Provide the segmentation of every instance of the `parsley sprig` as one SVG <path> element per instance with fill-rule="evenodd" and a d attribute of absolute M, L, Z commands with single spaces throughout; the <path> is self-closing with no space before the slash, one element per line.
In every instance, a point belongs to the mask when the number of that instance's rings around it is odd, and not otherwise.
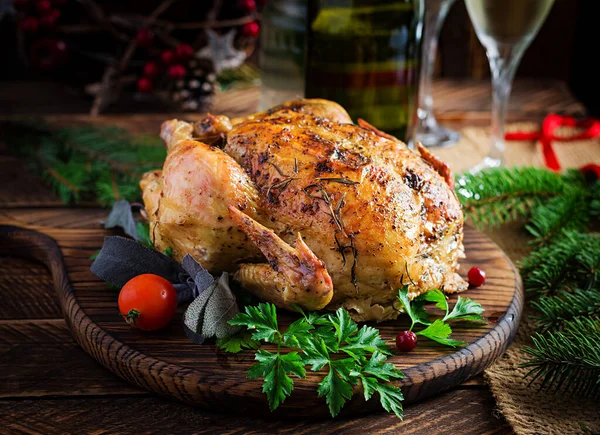
<path fill-rule="evenodd" d="M 437 289 L 429 291 L 411 301 L 408 296 L 408 286 L 399 290 L 398 299 L 402 305 L 405 312 L 410 317 L 412 322 L 409 330 L 412 330 L 417 323 L 427 327 L 414 333 L 418 336 L 423 336 L 442 344 L 454 347 L 465 345 L 468 343 L 450 338 L 452 330 L 448 322 L 453 321 L 465 321 L 485 323 L 485 321 L 481 315 L 484 310 L 480 304 L 470 299 L 459 296 L 454 308 L 450 311 L 447 299 L 443 292 Z M 446 313 L 443 317 L 431 321 L 425 307 L 425 302 L 434 302 L 436 307 Z"/>
<path fill-rule="evenodd" d="M 378 329 L 365 325 L 360 328 L 342 307 L 332 314 L 306 313 L 296 307 L 303 316 L 294 322 L 282 333 L 279 329 L 275 305 L 268 303 L 262 303 L 257 306 L 247 306 L 244 313 L 240 313 L 229 322 L 233 325 L 244 326 L 251 332 L 251 339 L 255 342 L 266 342 L 278 345 L 275 353 L 260 348 L 255 355 L 256 361 L 249 371 L 248 378 L 264 378 L 263 391 L 267 397 L 270 409 L 275 410 L 293 391 L 293 377 L 305 378 L 307 368 L 313 371 L 328 371 L 317 388 L 318 396 L 325 398 L 332 416 L 336 416 L 344 405 L 353 395 L 355 386 L 361 383 L 365 400 L 370 400 L 376 392 L 383 408 L 389 412 L 394 412 L 398 418 L 402 418 L 402 394 L 400 388 L 389 383 L 393 379 L 403 378 L 403 373 L 391 363 L 387 362 L 387 358 L 391 353 L 390 348 L 380 336 Z M 244 340 L 233 342 L 229 341 L 218 343 L 226 351 L 239 351 L 243 347 L 255 347 Z M 283 352 L 284 347 L 290 351 Z"/>

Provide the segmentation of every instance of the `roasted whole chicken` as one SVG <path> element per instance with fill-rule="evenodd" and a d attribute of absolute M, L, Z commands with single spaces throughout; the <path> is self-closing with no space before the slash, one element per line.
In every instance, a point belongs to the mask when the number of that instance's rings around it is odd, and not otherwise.
<path fill-rule="evenodd" d="M 162 124 L 161 134 L 169 151 L 163 169 L 145 173 L 141 183 L 153 241 L 158 249 L 172 248 L 175 259 L 181 259 L 187 252 L 211 272 L 231 271 L 242 287 L 262 299 L 289 310 L 294 303 L 307 310 L 335 309 L 343 305 L 357 321 L 393 319 L 400 313 L 394 305 L 399 287 L 408 285 L 411 298 L 436 287 L 450 293 L 465 290 L 467 285 L 457 273 L 459 258 L 463 257 L 463 213 L 452 189 L 453 181 L 449 168 L 418 144 L 416 153 L 396 139 L 359 120 L 356 126 L 342 107 L 330 101 L 313 99 L 292 101 L 263 112 L 239 119 L 208 115 L 194 124 L 173 119 Z"/>

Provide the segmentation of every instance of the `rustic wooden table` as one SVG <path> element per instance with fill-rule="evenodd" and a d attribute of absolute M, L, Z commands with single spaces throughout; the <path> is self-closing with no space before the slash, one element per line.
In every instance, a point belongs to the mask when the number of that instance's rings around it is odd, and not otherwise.
<path fill-rule="evenodd" d="M 127 383 L 109 372 L 79 348 L 69 333 L 59 308 L 49 273 L 42 265 L 16 258 L 0 256 L 0 433 L 119 433 L 124 432 L 157 433 L 361 433 L 381 432 L 479 434 L 511 433 L 511 429 L 495 408 L 494 400 L 481 375 L 439 396 L 406 408 L 404 422 L 386 414 L 376 414 L 355 419 L 318 421 L 270 420 L 237 415 L 235 409 L 223 410 L 223 414 L 216 414 L 156 397 Z M 7 154 L 0 143 L 0 222 L 35 228 L 74 229 L 100 228 L 107 211 L 93 206 L 66 207 L 34 174 L 27 173 L 24 162 Z M 453 82 L 436 83 L 435 92 L 440 121 L 455 128 L 473 125 L 484 125 L 489 122 L 489 87 L 487 83 Z M 62 114 L 55 101 L 38 103 L 32 98 L 7 104 L 11 99 L 1 98 L 0 115 L 19 115 L 36 112 L 62 123 L 87 122 L 122 125 L 135 132 L 154 133 L 168 114 L 127 115 L 108 115 L 92 120 L 81 113 L 82 104 L 64 104 L 70 114 Z M 511 101 L 510 118 L 514 120 L 539 120 L 550 111 L 580 114 L 585 110 L 570 95 L 563 83 L 524 81 L 516 83 Z M 258 94 L 255 88 L 221 95 L 213 112 L 237 115 L 253 110 Z M 6 86 L 0 89 L 0 96 L 14 95 Z"/>

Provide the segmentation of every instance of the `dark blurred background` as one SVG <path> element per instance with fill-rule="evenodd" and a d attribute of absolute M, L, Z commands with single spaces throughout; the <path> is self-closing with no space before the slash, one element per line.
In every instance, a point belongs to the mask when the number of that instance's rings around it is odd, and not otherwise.
<path fill-rule="evenodd" d="M 600 87 L 595 60 L 598 54 L 600 39 L 600 0 L 556 0 L 551 12 L 538 35 L 526 52 L 518 70 L 517 76 L 551 81 L 558 80 L 565 83 L 579 100 L 584 103 L 591 115 L 600 116 Z M 87 98 L 76 90 L 92 79 L 100 80 L 105 67 L 92 57 L 78 55 L 77 59 L 71 59 L 68 67 L 50 71 L 44 71 L 26 66 L 18 51 L 23 42 L 19 39 L 15 21 L 9 17 L 5 17 L 0 24 L 0 112 L 7 113 L 18 98 L 17 92 L 34 93 L 52 88 L 41 84 L 52 82 L 68 95 L 62 104 L 71 104 L 69 99 Z M 489 69 L 484 50 L 476 37 L 463 2 L 458 0 L 452 7 L 441 34 L 437 61 L 436 76 L 453 79 L 489 79 Z M 61 22 L 73 24 L 69 44 L 84 47 L 87 52 L 105 52 L 112 42 L 103 29 L 89 21 L 78 22 L 82 16 L 79 2 L 70 0 L 61 10 Z M 211 0 L 180 2 L 171 7 L 161 19 L 192 21 L 197 17 L 199 21 L 205 20 L 213 5 Z M 103 9 L 126 14 L 148 15 L 162 2 L 158 1 L 107 1 L 99 2 Z M 240 19 L 246 12 L 239 9 L 239 1 L 223 0 L 215 20 Z M 192 32 L 205 36 L 195 30 L 183 30 L 175 35 L 199 45 L 205 43 L 193 36 Z M 248 62 L 256 63 L 255 49 Z M 219 30 L 224 33 L 230 29 L 225 27 Z M 95 26 L 98 31 L 89 30 Z M 74 107 L 79 107 L 77 103 L 73 102 Z"/>

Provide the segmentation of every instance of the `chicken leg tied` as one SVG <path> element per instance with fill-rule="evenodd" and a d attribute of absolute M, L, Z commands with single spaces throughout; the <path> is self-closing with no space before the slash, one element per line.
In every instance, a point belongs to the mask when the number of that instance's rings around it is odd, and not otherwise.
<path fill-rule="evenodd" d="M 269 264 L 242 264 L 235 277 L 246 288 L 250 290 L 262 299 L 269 300 L 281 307 L 291 309 L 290 304 L 296 304 L 308 310 L 318 310 L 323 308 L 331 301 L 333 294 L 333 284 L 330 276 L 323 263 L 310 249 L 304 242 L 299 233 L 293 247 L 289 245 L 270 230 L 234 207 L 230 206 L 229 210 L 231 219 L 241 228 L 263 253 L 267 259 Z"/>

